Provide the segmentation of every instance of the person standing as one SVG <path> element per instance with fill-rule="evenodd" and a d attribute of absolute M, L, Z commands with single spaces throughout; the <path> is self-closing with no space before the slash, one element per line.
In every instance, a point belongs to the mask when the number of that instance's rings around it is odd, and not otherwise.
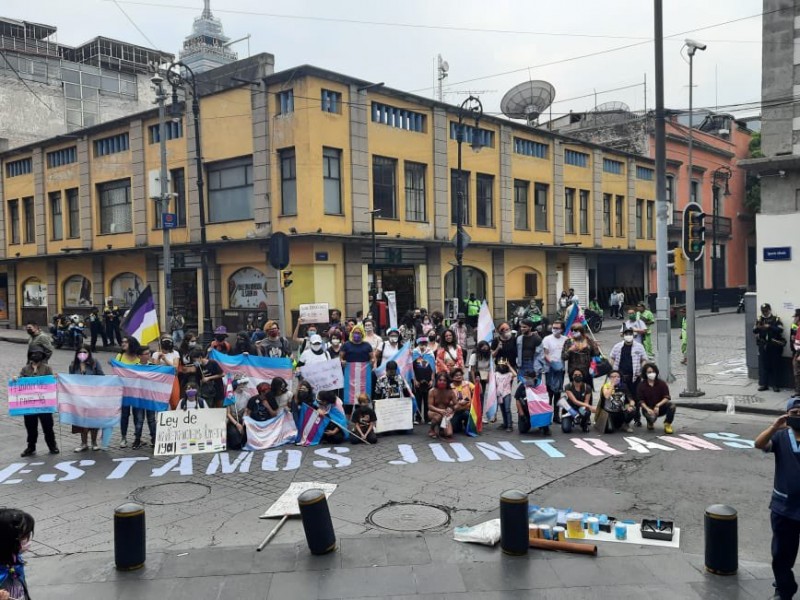
<path fill-rule="evenodd" d="M 456 323 L 451 325 L 450 330 L 454 333 L 457 344 L 461 350 L 464 357 L 468 356 L 468 337 L 469 331 L 466 322 L 466 317 L 464 313 L 458 313 Z"/>
<path fill-rule="evenodd" d="M 546 365 L 546 385 L 550 404 L 555 407 L 562 392 L 565 369 L 562 359 L 562 351 L 567 339 L 563 334 L 563 329 L 564 325 L 562 321 L 558 320 L 553 322 L 550 335 L 545 336 L 542 342 L 544 360 Z"/>
<path fill-rule="evenodd" d="M 413 377 L 412 381 L 414 393 L 421 416 L 422 422 L 429 423 L 428 410 L 428 399 L 429 393 L 433 386 L 435 359 L 427 352 L 428 337 L 420 337 L 418 340 L 418 350 L 414 354 L 414 358 L 412 366 L 413 370 Z"/>
<path fill-rule="evenodd" d="M 85 344 L 77 349 L 73 360 L 69 367 L 69 373 L 75 375 L 81 375 L 100 376 L 104 375 L 101 365 L 93 357 L 91 351 Z M 80 434 L 81 438 L 81 444 L 75 448 L 75 452 L 83 452 L 89 449 L 88 440 L 91 435 L 91 449 L 94 451 L 100 450 L 97 440 L 98 434 L 98 428 L 89 428 L 72 425 L 72 434 Z"/>
<path fill-rule="evenodd" d="M 453 369 L 458 367 L 463 369 L 464 365 L 463 353 L 462 349 L 456 342 L 455 333 L 451 330 L 446 330 L 443 334 L 440 341 L 436 356 L 436 368 L 437 374 L 442 372 L 450 375 Z"/>
<path fill-rule="evenodd" d="M 795 389 L 795 396 L 800 397 L 800 313 L 800 309 L 795 309 L 795 312 L 793 316 L 793 323 L 791 327 L 792 343 L 793 356 L 792 357 L 793 372 Z"/>
<path fill-rule="evenodd" d="M 642 344 L 649 358 L 653 356 L 652 337 L 651 328 L 655 321 L 653 313 L 643 302 L 639 302 L 637 306 L 637 319 L 643 323 L 645 327 L 645 332 L 642 336 Z"/>
<path fill-rule="evenodd" d="M 618 318 L 620 313 L 619 310 L 619 295 L 615 287 L 609 296 L 610 318 Z"/>
<path fill-rule="evenodd" d="M 105 327 L 107 337 L 110 345 L 114 345 L 116 341 L 120 346 L 122 343 L 122 334 L 120 329 L 121 313 L 119 307 L 115 305 L 113 296 L 106 297 L 106 304 L 103 311 L 103 316 Z"/>
<path fill-rule="evenodd" d="M 309 338 L 309 344 L 299 357 L 298 364 L 300 366 L 326 362 L 332 358 L 333 358 L 329 352 L 324 349 L 321 336 L 316 333 Z"/>
<path fill-rule="evenodd" d="M 141 347 L 138 341 L 135 337 L 126 337 L 122 338 L 120 345 L 122 351 L 116 355 L 115 360 L 123 364 L 139 364 L 139 355 Z M 130 406 L 124 404 L 121 409 L 120 429 L 121 437 L 120 448 L 126 448 L 128 444 L 126 438 L 131 414 L 134 409 Z"/>
<path fill-rule="evenodd" d="M 776 594 L 772 597 L 787 600 L 793 598 L 798 590 L 793 571 L 800 543 L 800 452 L 797 447 L 800 440 L 800 398 L 792 398 L 787 402 L 786 414 L 782 415 L 756 438 L 755 447 L 764 451 L 773 453 L 775 457 L 774 480 L 772 496 L 769 507 L 771 511 L 772 541 L 772 566 L 775 582 Z"/>
<path fill-rule="evenodd" d="M 38 324 L 33 321 L 29 321 L 26 325 L 26 331 L 30 337 L 28 344 L 29 353 L 31 347 L 36 346 L 40 347 L 44 354 L 44 362 L 47 363 L 54 351 L 52 339 L 48 333 L 43 332 Z"/>
<path fill-rule="evenodd" d="M 476 298 L 475 292 L 471 292 L 465 302 L 467 320 L 467 324 L 472 328 L 476 328 L 478 324 L 478 319 L 482 302 Z"/>
<path fill-rule="evenodd" d="M 184 337 L 185 319 L 183 315 L 178 311 L 177 310 L 171 318 L 170 327 L 171 336 L 175 345 L 180 344 Z"/>
<path fill-rule="evenodd" d="M 27 433 L 27 447 L 21 454 L 22 457 L 32 456 L 36 454 L 36 446 L 38 439 L 38 426 L 41 422 L 42 431 L 51 454 L 59 454 L 60 450 L 57 445 L 54 432 L 54 422 L 52 414 L 46 413 L 24 415 L 24 421 Z M 19 378 L 53 375 L 53 371 L 46 361 L 46 352 L 44 347 L 35 344 L 28 347 L 28 362 L 20 371 Z"/>
<path fill-rule="evenodd" d="M 618 293 L 618 319 L 623 320 L 624 307 L 625 303 L 625 296 L 624 292 L 620 289 Z"/>
<path fill-rule="evenodd" d="M 256 344 L 259 354 L 266 357 L 279 358 L 291 357 L 291 345 L 288 339 L 281 334 L 278 322 L 270 320 L 264 326 L 266 337 Z"/>
<path fill-rule="evenodd" d="M 593 390 L 593 379 L 590 373 L 589 368 L 593 357 L 600 353 L 596 343 L 587 337 L 585 331 L 585 327 L 580 323 L 572 323 L 570 334 L 570 338 L 565 343 L 562 350 L 562 360 L 567 366 L 571 379 L 576 369 L 581 371 L 583 375 L 583 379 Z"/>
<path fill-rule="evenodd" d="M 609 356 L 609 362 L 611 363 L 612 369 L 619 372 L 622 384 L 625 385 L 629 394 L 635 395 L 637 381 L 636 380 L 648 358 L 644 346 L 636 341 L 633 330 L 629 329 L 625 329 L 622 336 L 624 340 L 614 345 Z"/>
<path fill-rule="evenodd" d="M 637 313 L 633 309 L 629 309 L 626 314 L 626 322 L 621 325 L 620 330 L 620 334 L 623 335 L 625 330 L 633 330 L 635 341 L 642 345 L 647 331 L 647 327 L 644 322 L 637 317 Z"/>
<path fill-rule="evenodd" d="M 492 355 L 498 363 L 500 359 L 505 359 L 511 370 L 516 370 L 517 350 L 517 343 L 510 325 L 506 322 L 502 322 L 497 329 L 498 335 L 491 343 Z"/>
<path fill-rule="evenodd" d="M 534 323 L 528 319 L 524 319 L 520 325 L 520 334 L 516 337 L 517 351 L 516 364 L 520 373 L 524 374 L 530 371 L 535 371 L 537 375 L 542 373 L 545 369 L 544 358 L 542 344 L 542 338 L 534 330 Z"/>
<path fill-rule="evenodd" d="M 771 386 L 775 392 L 779 392 L 780 365 L 783 348 L 786 343 L 783 334 L 783 325 L 779 317 L 773 314 L 769 303 L 763 303 L 761 307 L 761 314 L 753 329 L 758 347 L 759 369 L 759 391 L 765 391 Z"/>
<path fill-rule="evenodd" d="M 96 352 L 96 347 L 98 336 L 102 339 L 104 349 L 109 345 L 105 330 L 97 307 L 92 307 L 88 317 L 91 338 L 90 348 L 92 353 Z"/>

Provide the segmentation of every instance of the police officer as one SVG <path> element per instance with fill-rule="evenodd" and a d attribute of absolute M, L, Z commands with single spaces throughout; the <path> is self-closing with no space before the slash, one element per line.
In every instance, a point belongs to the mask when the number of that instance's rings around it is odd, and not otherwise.
<path fill-rule="evenodd" d="M 779 392 L 780 362 L 783 349 L 786 341 L 783 335 L 783 325 L 779 317 L 772 314 L 770 303 L 763 303 L 761 307 L 761 314 L 753 329 L 758 347 L 759 367 L 759 391 L 765 391 L 771 386 L 775 392 Z"/>
<path fill-rule="evenodd" d="M 109 345 L 108 338 L 97 307 L 92 307 L 88 316 L 91 338 L 90 348 L 92 353 L 96 352 L 96 348 L 98 337 L 99 336 L 102 340 L 104 348 Z"/>
<path fill-rule="evenodd" d="M 474 292 L 469 294 L 469 298 L 465 300 L 466 309 L 467 323 L 471 328 L 476 328 L 478 324 L 478 320 L 481 306 L 481 301 L 477 299 Z"/>
<path fill-rule="evenodd" d="M 110 345 L 114 345 L 116 340 L 117 345 L 121 345 L 122 341 L 122 336 L 120 328 L 121 314 L 119 307 L 115 305 L 113 296 L 106 297 L 106 305 L 103 311 L 103 317 L 105 325 L 106 336 Z"/>

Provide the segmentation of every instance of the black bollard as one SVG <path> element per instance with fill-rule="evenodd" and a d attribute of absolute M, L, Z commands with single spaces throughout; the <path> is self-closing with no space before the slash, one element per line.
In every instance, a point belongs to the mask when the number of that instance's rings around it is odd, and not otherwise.
<path fill-rule="evenodd" d="M 518 490 L 508 490 L 501 495 L 500 504 L 501 539 L 501 548 L 503 553 L 511 555 L 524 555 L 528 553 L 529 543 L 528 510 L 528 495 Z"/>
<path fill-rule="evenodd" d="M 738 569 L 738 518 L 736 509 L 726 505 L 718 504 L 709 506 L 706 510 L 704 518 L 705 540 L 705 568 L 708 572 L 719 575 L 735 575 Z"/>
<path fill-rule="evenodd" d="M 145 511 L 143 506 L 135 503 L 126 503 L 116 508 L 114 512 L 114 541 L 115 563 L 118 570 L 132 571 L 143 567 L 146 559 L 146 540 Z"/>
<path fill-rule="evenodd" d="M 308 545 L 312 555 L 323 555 L 336 549 L 336 540 L 327 500 L 324 491 L 317 489 L 310 489 L 302 493 L 298 498 L 300 513 Z"/>

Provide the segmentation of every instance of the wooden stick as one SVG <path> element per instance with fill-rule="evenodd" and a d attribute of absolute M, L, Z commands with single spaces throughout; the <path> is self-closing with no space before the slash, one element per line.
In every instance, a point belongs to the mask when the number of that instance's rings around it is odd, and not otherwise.
<path fill-rule="evenodd" d="M 266 537 L 259 545 L 256 550 L 260 552 L 275 536 L 287 520 L 289 518 L 289 514 L 283 516 L 276 526 L 272 529 Z"/>
<path fill-rule="evenodd" d="M 585 544 L 573 542 L 561 541 L 555 541 L 531 537 L 529 534 L 529 546 L 533 548 L 552 551 L 559 551 L 597 556 L 597 546 L 593 544 Z"/>

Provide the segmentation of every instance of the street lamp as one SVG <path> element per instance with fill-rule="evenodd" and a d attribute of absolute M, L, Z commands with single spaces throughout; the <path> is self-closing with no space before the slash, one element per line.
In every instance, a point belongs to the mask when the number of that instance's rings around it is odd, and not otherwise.
<path fill-rule="evenodd" d="M 727 166 L 723 165 L 716 169 L 713 174 L 712 185 L 713 203 L 712 224 L 713 228 L 712 233 L 712 254 L 711 258 L 712 268 L 711 278 L 712 288 L 712 294 L 711 313 L 719 313 L 718 286 L 718 270 L 720 257 L 718 247 L 718 224 L 720 208 L 719 205 L 720 187 L 717 183 L 718 180 L 724 181 L 724 196 L 730 196 L 729 181 L 733 175 L 732 170 Z"/>
<path fill-rule="evenodd" d="M 151 78 L 156 95 L 156 101 L 158 105 L 159 117 L 160 171 L 159 175 L 160 189 L 158 196 L 154 195 L 152 199 L 156 200 L 159 214 L 157 218 L 161 219 L 163 246 L 164 295 L 166 310 L 166 327 L 170 330 L 174 311 L 172 285 L 172 264 L 170 234 L 170 229 L 167 225 L 167 216 L 169 212 L 170 195 L 168 185 L 167 146 L 166 116 L 165 105 L 167 95 L 163 85 L 163 78 L 158 73 Z"/>
<path fill-rule="evenodd" d="M 195 74 L 191 68 L 182 61 L 173 61 L 167 69 L 167 78 L 172 87 L 172 100 L 171 111 L 173 116 L 179 116 L 178 93 L 178 88 L 184 89 L 188 86 L 191 91 L 193 123 L 195 135 L 195 163 L 197 174 L 196 182 L 197 186 L 201 244 L 201 269 L 203 284 L 202 288 L 204 311 L 201 338 L 204 345 L 208 342 L 213 334 L 213 328 L 211 314 L 208 261 L 206 245 L 206 223 L 204 189 L 199 97 L 197 90 L 197 83 Z"/>
<path fill-rule="evenodd" d="M 477 152 L 482 148 L 482 142 L 478 127 L 480 119 L 483 114 L 482 104 L 477 97 L 470 95 L 460 106 L 458 112 L 458 123 L 456 132 L 458 185 L 456 213 L 455 215 L 457 228 L 456 233 L 455 255 L 456 261 L 456 308 L 462 303 L 464 298 L 463 279 L 463 257 L 465 246 L 465 233 L 463 229 L 464 214 L 464 186 L 462 166 L 462 146 L 465 136 L 466 126 L 465 121 L 468 116 L 474 118 L 474 126 L 470 143 L 473 150 Z"/>
<path fill-rule="evenodd" d="M 375 228 L 375 222 L 376 216 L 382 212 L 382 209 L 375 209 L 367 211 L 371 217 L 371 230 L 372 252 L 372 259 L 371 263 L 372 275 L 372 289 L 377 291 L 377 245 L 376 236 L 381 235 L 388 235 L 388 232 L 383 231 L 377 232 Z"/>

